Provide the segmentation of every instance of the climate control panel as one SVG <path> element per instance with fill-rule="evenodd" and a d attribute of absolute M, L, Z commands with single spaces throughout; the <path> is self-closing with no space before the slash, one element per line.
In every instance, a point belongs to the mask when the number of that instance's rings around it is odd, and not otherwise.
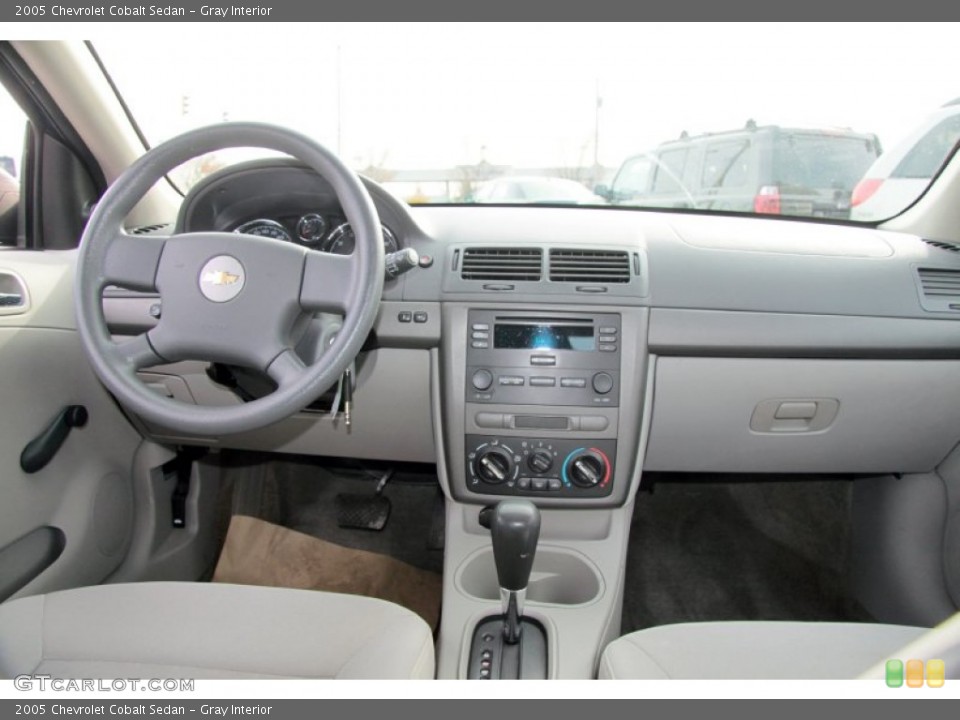
<path fill-rule="evenodd" d="M 612 492 L 616 440 L 537 439 L 533 438 L 468 435 L 466 439 L 466 475 L 468 488 L 475 493 L 497 495 L 545 496 L 573 498 L 604 497 Z"/>

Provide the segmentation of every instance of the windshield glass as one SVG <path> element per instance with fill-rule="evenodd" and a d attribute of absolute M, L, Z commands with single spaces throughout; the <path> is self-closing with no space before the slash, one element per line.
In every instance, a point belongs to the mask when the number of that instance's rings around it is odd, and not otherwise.
<path fill-rule="evenodd" d="M 467 24 L 328 24 L 307 26 L 309 43 L 280 27 L 229 39 L 216 37 L 172 52 L 168 39 L 122 38 L 99 40 L 94 47 L 151 145 L 193 127 L 237 120 L 267 121 L 302 131 L 335 151 L 345 162 L 409 203 L 464 203 L 600 205 L 774 214 L 874 221 L 898 214 L 920 195 L 952 152 L 957 133 L 917 130 L 957 94 L 953 69 L 960 65 L 960 48 L 948 26 L 860 25 L 855 33 L 840 24 L 724 24 L 722 33 L 712 24 L 536 24 Z M 198 158 L 172 177 L 184 192 L 208 173 L 257 153 L 251 149 Z"/>

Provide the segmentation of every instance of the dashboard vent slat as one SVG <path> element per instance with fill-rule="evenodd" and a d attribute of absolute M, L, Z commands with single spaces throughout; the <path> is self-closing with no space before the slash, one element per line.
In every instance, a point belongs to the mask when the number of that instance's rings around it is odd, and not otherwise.
<path fill-rule="evenodd" d="M 542 276 L 542 251 L 537 249 L 487 248 L 469 248 L 464 251 L 461 272 L 461 278 L 465 280 L 496 281 L 540 281 Z"/>
<path fill-rule="evenodd" d="M 921 241 L 933 247 L 943 250 L 956 253 L 960 253 L 960 245 L 944 241 L 929 240 L 925 238 Z"/>
<path fill-rule="evenodd" d="M 955 297 L 960 298 L 960 270 L 919 268 L 918 273 L 923 294 L 928 297 Z"/>
<path fill-rule="evenodd" d="M 631 270 L 629 253 L 621 251 L 616 251 L 581 249 L 551 249 L 549 254 L 550 264 L 549 279 L 554 282 L 619 283 L 629 283 L 631 279 Z"/>

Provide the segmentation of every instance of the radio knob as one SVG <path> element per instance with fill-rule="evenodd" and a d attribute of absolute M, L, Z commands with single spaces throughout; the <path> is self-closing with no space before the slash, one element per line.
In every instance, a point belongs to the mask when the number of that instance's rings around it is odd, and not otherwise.
<path fill-rule="evenodd" d="M 579 452 L 567 461 L 565 468 L 566 474 L 574 485 L 583 488 L 591 488 L 601 483 L 609 473 L 609 465 L 604 455 L 591 450 Z"/>
<path fill-rule="evenodd" d="M 478 453 L 474 461 L 474 469 L 478 477 L 485 482 L 491 484 L 500 484 L 511 478 L 514 471 L 514 462 L 509 453 L 498 447 L 488 447 Z"/>
<path fill-rule="evenodd" d="M 480 369 L 475 371 L 472 377 L 472 384 L 475 389 L 479 391 L 484 391 L 488 389 L 492 386 L 494 379 L 493 373 L 486 369 Z"/>
<path fill-rule="evenodd" d="M 553 465 L 553 458 L 549 451 L 542 449 L 537 449 L 527 458 L 527 465 L 531 471 L 542 474 L 549 472 Z"/>
<path fill-rule="evenodd" d="M 610 392 L 614 385 L 614 381 L 611 375 L 605 372 L 599 372 L 594 375 L 592 379 L 592 386 L 595 392 L 599 394 L 605 394 Z"/>

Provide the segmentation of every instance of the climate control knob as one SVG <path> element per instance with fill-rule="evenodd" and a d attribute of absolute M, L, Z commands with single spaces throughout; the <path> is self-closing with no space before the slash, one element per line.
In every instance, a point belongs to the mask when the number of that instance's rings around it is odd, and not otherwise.
<path fill-rule="evenodd" d="M 500 484 L 512 478 L 515 468 L 514 460 L 509 452 L 501 447 L 491 446 L 483 449 L 478 452 L 473 462 L 474 471 L 477 477 L 488 484 Z"/>
<path fill-rule="evenodd" d="M 479 369 L 474 372 L 471 382 L 474 388 L 479 391 L 484 391 L 488 389 L 492 386 L 494 379 L 493 373 L 486 369 Z"/>
<path fill-rule="evenodd" d="M 564 476 L 577 487 L 584 488 L 591 488 L 609 481 L 610 467 L 607 457 L 601 452 L 594 449 L 588 450 L 578 450 L 571 454 L 564 463 Z"/>
<path fill-rule="evenodd" d="M 550 452 L 544 449 L 537 449 L 528 456 L 527 461 L 527 466 L 533 472 L 541 474 L 549 472 L 553 466 L 553 458 Z"/>

